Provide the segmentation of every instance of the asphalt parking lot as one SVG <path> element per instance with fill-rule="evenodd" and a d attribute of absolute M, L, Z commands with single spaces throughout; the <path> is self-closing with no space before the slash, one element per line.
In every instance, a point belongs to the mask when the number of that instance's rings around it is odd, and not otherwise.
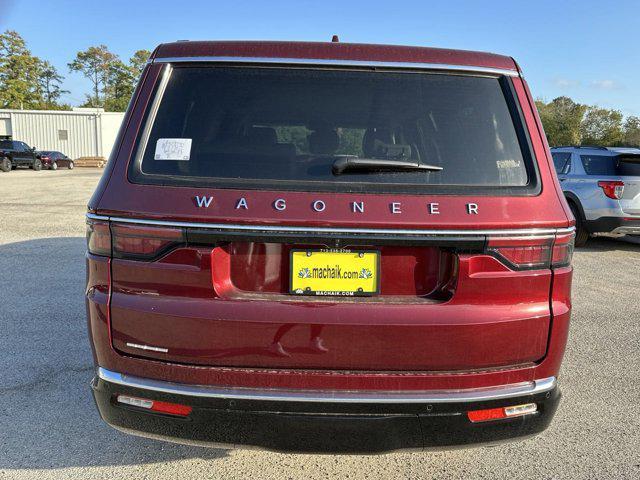
<path fill-rule="evenodd" d="M 488 448 L 430 453 L 398 453 L 375 456 L 336 456 L 288 455 L 250 450 L 229 451 L 182 446 L 133 437 L 116 431 L 101 422 L 90 394 L 89 383 L 94 371 L 86 333 L 84 299 L 84 215 L 86 203 L 102 171 L 79 169 L 35 172 L 24 169 L 0 174 L 0 478 L 69 478 L 178 478 L 182 479 L 227 478 L 255 479 L 322 478 L 464 478 L 513 479 L 640 478 L 640 256 L 640 243 L 600 237 L 575 254 L 574 309 L 570 338 L 560 381 L 564 397 L 554 422 L 544 434 L 524 442 Z"/>

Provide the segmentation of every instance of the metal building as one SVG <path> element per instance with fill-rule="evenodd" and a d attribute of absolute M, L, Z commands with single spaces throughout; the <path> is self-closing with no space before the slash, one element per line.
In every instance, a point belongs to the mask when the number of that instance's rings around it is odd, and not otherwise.
<path fill-rule="evenodd" d="M 124 116 L 122 112 L 106 112 L 102 109 L 88 108 L 75 108 L 71 111 L 17 110 L 10 110 L 0 109 L 0 139 L 10 139 L 23 141 L 38 150 L 56 150 L 64 153 L 71 158 L 76 159 L 80 157 L 108 157 L 114 144 L 117 133 Z"/>

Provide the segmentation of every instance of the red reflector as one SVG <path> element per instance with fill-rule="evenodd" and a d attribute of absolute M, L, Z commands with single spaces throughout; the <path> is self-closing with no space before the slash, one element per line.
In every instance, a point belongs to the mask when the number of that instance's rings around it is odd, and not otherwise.
<path fill-rule="evenodd" d="M 480 422 L 499 419 L 506 418 L 506 415 L 503 408 L 501 407 L 499 408 L 471 411 L 468 412 L 468 417 L 471 422 Z"/>
<path fill-rule="evenodd" d="M 146 399 L 122 395 L 118 395 L 116 399 L 118 403 L 120 403 L 153 411 L 166 414 L 180 416 L 188 416 L 192 411 L 192 407 L 185 405 Z"/>
<path fill-rule="evenodd" d="M 602 188 L 606 196 L 613 199 L 619 199 L 622 197 L 624 190 L 624 182 L 620 181 L 599 181 L 598 186 Z"/>
<path fill-rule="evenodd" d="M 537 405 L 533 403 L 489 409 L 471 411 L 467 412 L 469 420 L 474 423 L 522 416 L 532 414 L 537 412 Z"/>
<path fill-rule="evenodd" d="M 192 407 L 185 405 L 171 403 L 158 401 L 154 400 L 152 405 L 151 410 L 172 415 L 185 416 L 189 415 L 192 411 Z"/>
<path fill-rule="evenodd" d="M 175 244 L 184 242 L 184 234 L 183 230 L 179 228 L 159 227 L 151 227 L 135 225 L 112 224 L 113 246 L 113 253 L 115 257 L 149 259 L 154 257 Z"/>

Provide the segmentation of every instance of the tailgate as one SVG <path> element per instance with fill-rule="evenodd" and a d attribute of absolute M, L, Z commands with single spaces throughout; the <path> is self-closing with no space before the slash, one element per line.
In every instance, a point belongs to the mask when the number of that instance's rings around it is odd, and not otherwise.
<path fill-rule="evenodd" d="M 486 250 L 487 235 L 472 232 L 415 234 L 347 233 L 336 230 L 281 231 L 187 228 L 180 228 L 179 238 L 168 229 L 115 223 L 111 226 L 114 245 L 112 268 L 111 328 L 114 348 L 124 354 L 188 364 L 231 367 L 356 370 L 462 371 L 531 363 L 545 356 L 550 320 L 549 295 L 552 273 L 549 268 L 515 271 Z M 291 250 L 322 248 L 374 252 L 379 256 L 379 292 L 368 296 L 300 296 L 290 293 Z M 147 255 L 143 260 L 115 252 L 116 248 L 139 250 Z M 548 242 L 548 233 L 533 242 Z M 156 238 L 148 244 L 142 238 Z"/>

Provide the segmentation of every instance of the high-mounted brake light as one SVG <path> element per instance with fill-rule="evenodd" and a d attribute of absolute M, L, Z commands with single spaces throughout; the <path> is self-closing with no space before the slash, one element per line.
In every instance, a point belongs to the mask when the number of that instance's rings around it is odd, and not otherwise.
<path fill-rule="evenodd" d="M 572 259 L 574 240 L 574 233 L 537 238 L 533 237 L 495 237 L 489 238 L 486 250 L 487 253 L 497 258 L 513 270 L 523 270 L 544 269 L 569 265 Z"/>
<path fill-rule="evenodd" d="M 624 182 L 620 181 L 599 181 L 598 186 L 602 188 L 606 196 L 612 199 L 618 199 L 622 198 L 624 190 Z"/>
<path fill-rule="evenodd" d="M 497 420 L 507 418 L 511 418 L 536 413 L 537 411 L 537 406 L 534 402 L 533 403 L 525 404 L 513 406 L 471 411 L 467 412 L 467 416 L 472 423 L 484 422 L 493 420 Z"/>
<path fill-rule="evenodd" d="M 173 403 L 128 396 L 124 395 L 118 395 L 116 398 L 117 402 L 123 404 L 148 410 L 165 414 L 186 417 L 192 412 L 192 407 L 185 405 Z"/>

